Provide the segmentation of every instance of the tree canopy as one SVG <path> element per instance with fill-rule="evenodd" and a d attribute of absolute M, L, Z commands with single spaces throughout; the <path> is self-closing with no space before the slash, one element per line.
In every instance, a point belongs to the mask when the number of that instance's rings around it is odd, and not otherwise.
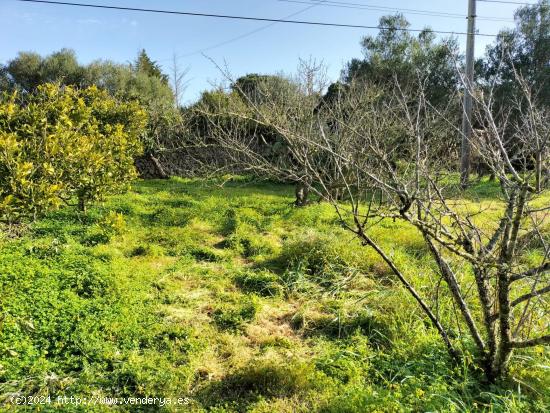
<path fill-rule="evenodd" d="M 459 59 L 457 39 L 452 38 L 436 41 L 436 35 L 427 28 L 414 37 L 408 30 L 410 24 L 404 16 L 400 14 L 381 17 L 379 22 L 380 32 L 375 36 L 366 36 L 361 41 L 364 57 L 360 59 L 353 59 L 348 63 L 343 72 L 343 80 L 348 83 L 354 80 L 367 81 L 373 84 L 387 85 L 393 83 L 394 79 L 403 85 L 415 84 L 418 77 L 426 83 L 429 100 L 443 100 L 457 85 L 459 80 L 456 72 L 456 65 Z"/>
<path fill-rule="evenodd" d="M 168 84 L 168 76 L 162 72 L 162 70 L 158 63 L 150 58 L 144 49 L 140 49 L 142 50 L 138 54 L 138 56 L 132 66 L 136 73 L 143 73 L 151 77 L 155 77 L 160 79 L 164 84 Z"/>
<path fill-rule="evenodd" d="M 100 199 L 107 194 L 126 188 L 131 178 L 135 177 L 134 158 L 142 152 L 140 137 L 146 121 L 146 114 L 136 102 L 127 103 L 116 100 L 95 86 L 83 89 L 76 89 L 69 86 L 61 87 L 57 84 L 42 84 L 33 92 L 18 98 L 17 92 L 0 95 L 0 218 L 10 220 L 27 215 L 36 215 L 69 202 L 74 198 L 78 199 L 79 206 L 83 211 L 88 203 Z"/>
<path fill-rule="evenodd" d="M 530 82 L 539 94 L 540 101 L 550 106 L 550 0 L 542 0 L 537 4 L 524 6 L 515 13 L 516 28 L 503 30 L 499 34 L 495 43 L 488 48 L 485 58 L 478 62 L 478 71 L 482 80 L 497 86 L 504 98 L 510 98 L 514 93 L 513 86 L 517 84 L 516 79 L 518 75 Z"/>

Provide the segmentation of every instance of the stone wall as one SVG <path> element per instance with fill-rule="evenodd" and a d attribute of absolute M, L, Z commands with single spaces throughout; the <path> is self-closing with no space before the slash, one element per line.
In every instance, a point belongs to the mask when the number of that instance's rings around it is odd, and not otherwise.
<path fill-rule="evenodd" d="M 200 148 L 193 149 L 181 149 L 154 154 L 167 176 L 191 177 L 203 175 L 217 168 L 224 169 L 225 166 L 223 152 L 220 150 Z M 144 179 L 158 179 L 163 177 L 152 159 L 145 156 L 136 159 L 135 163 L 140 177 Z"/>

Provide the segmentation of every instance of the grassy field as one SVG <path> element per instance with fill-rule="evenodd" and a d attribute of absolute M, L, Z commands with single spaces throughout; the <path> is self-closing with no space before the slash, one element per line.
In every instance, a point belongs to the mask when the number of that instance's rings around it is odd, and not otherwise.
<path fill-rule="evenodd" d="M 185 406 L 77 406 L 66 403 L 27 407 L 28 411 L 98 411 L 327 412 L 470 412 L 544 412 L 550 408 L 549 352 L 540 348 L 516 353 L 512 362 L 512 381 L 485 387 L 471 364 L 452 368 L 440 339 L 379 258 L 340 227 L 330 204 L 316 204 L 303 208 L 292 207 L 292 187 L 273 184 L 251 184 L 236 180 L 222 186 L 212 182 L 173 179 L 138 182 L 130 193 L 113 197 L 84 215 L 65 208 L 27 227 L 4 229 L 0 243 L 0 398 L 0 409 L 11 411 L 17 409 L 8 400 L 15 394 L 45 396 L 190 398 Z M 393 255 L 424 296 L 433 297 L 434 267 L 417 232 L 399 223 L 383 222 L 374 235 Z M 489 203 L 498 188 L 485 182 L 472 192 Z M 452 311 L 445 300 L 440 311 Z"/>

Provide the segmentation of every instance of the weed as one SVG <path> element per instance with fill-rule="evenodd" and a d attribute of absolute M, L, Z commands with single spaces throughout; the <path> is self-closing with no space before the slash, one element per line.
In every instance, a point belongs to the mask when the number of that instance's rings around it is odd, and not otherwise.
<path fill-rule="evenodd" d="M 322 203 L 300 208 L 292 207 L 293 187 L 268 182 L 253 183 L 248 179 L 210 181 L 175 178 L 138 182 L 130 193 L 106 198 L 103 206 L 91 208 L 85 216 L 69 208 L 53 212 L 40 220 L 15 231 L 1 228 L 0 244 L 0 404 L 16 391 L 26 395 L 138 397 L 145 394 L 163 397 L 191 397 L 190 412 L 386 412 L 427 411 L 456 412 L 546 412 L 550 404 L 548 365 L 550 353 L 542 347 L 517 352 L 511 362 L 511 380 L 491 386 L 484 385 L 472 363 L 453 366 L 438 336 L 374 251 L 361 245 L 338 225 L 332 206 Z M 415 228 L 386 219 L 372 230 L 372 236 L 389 251 L 420 294 L 431 299 L 434 293 L 427 280 L 436 275 Z M 487 220 L 499 213 L 496 184 L 484 181 L 460 195 L 474 207 L 493 205 L 472 219 Z M 542 262 L 541 246 L 525 235 L 525 244 L 530 250 L 517 266 Z M 439 296 L 439 311 L 445 321 L 455 316 L 449 297 Z M 67 405 L 56 405 L 43 411 L 82 411 Z M 533 323 L 548 323 L 543 312 Z M 117 406 L 117 411 L 139 411 L 132 407 Z M 539 207 L 549 204 L 547 195 Z M 158 406 L 142 411 L 160 411 Z M 165 406 L 167 413 L 179 410 Z"/>
<path fill-rule="evenodd" d="M 262 271 L 247 271 L 237 274 L 234 279 L 236 283 L 244 292 L 255 293 L 261 296 L 279 296 L 282 292 L 282 287 L 279 281 L 279 276 L 269 271 L 266 270 Z"/>
<path fill-rule="evenodd" d="M 215 323 L 220 329 L 227 330 L 231 330 L 235 331 L 241 329 L 245 323 L 250 322 L 255 318 L 259 305 L 258 301 L 253 297 L 251 297 L 243 301 L 243 303 L 234 305 L 228 304 L 220 306 L 213 312 L 213 319 Z"/>

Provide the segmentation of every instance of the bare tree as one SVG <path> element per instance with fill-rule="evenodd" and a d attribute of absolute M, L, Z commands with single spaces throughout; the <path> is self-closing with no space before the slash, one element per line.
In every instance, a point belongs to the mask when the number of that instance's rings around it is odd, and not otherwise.
<path fill-rule="evenodd" d="M 182 70 L 177 57 L 175 53 L 172 58 L 172 64 L 170 69 L 171 73 L 171 81 L 174 93 L 174 97 L 177 108 L 181 106 L 183 94 L 188 86 L 188 82 L 186 78 L 191 68 L 187 67 Z"/>
<path fill-rule="evenodd" d="M 201 142 L 206 146 L 217 147 L 221 158 L 227 159 L 226 166 L 244 172 L 249 172 L 287 182 L 293 182 L 296 186 L 296 206 L 307 205 L 312 179 L 306 166 L 300 160 L 314 157 L 318 149 L 304 141 L 289 140 L 283 135 L 289 132 L 278 125 L 289 125 L 295 130 L 290 133 L 316 135 L 317 131 L 311 127 L 319 100 L 319 95 L 306 95 L 301 93 L 298 85 L 281 76 L 282 82 L 260 82 L 255 85 L 254 94 L 242 89 L 238 82 L 231 82 L 237 93 L 228 95 L 221 106 L 200 105 L 194 109 L 202 114 L 201 118 L 206 120 L 207 133 L 208 139 Z M 269 112 L 269 118 L 264 116 Z M 277 117 L 278 122 L 272 122 Z"/>
<path fill-rule="evenodd" d="M 328 68 L 323 60 L 318 60 L 310 56 L 307 60 L 302 58 L 299 59 L 296 81 L 300 86 L 303 93 L 309 96 L 317 94 L 319 96 L 323 94 L 329 84 L 328 76 L 327 74 Z"/>
<path fill-rule="evenodd" d="M 459 171 L 460 101 L 459 96 L 450 96 L 445 107 L 433 107 L 426 98 L 423 79 L 419 77 L 416 87 L 405 90 L 398 84 L 389 89 L 354 84 L 330 105 L 320 107 L 307 96 L 297 96 L 270 104 L 269 99 L 261 105 L 249 104 L 246 110 L 232 109 L 225 113 L 211 114 L 211 137 L 234 160 L 259 176 L 302 182 L 324 199 L 333 204 L 343 225 L 360 239 L 363 245 L 373 248 L 384 261 L 438 331 L 452 358 L 457 361 L 473 348 L 478 365 L 482 367 L 488 380 L 493 381 L 505 375 L 510 357 L 514 350 L 550 343 L 549 322 L 545 294 L 549 293 L 550 251 L 548 231 L 550 206 L 540 205 L 543 180 L 536 177 L 543 166 L 533 168 L 528 159 L 545 159 L 544 154 L 548 153 L 550 113 L 533 102 L 529 86 L 519 78 L 524 95 L 520 102 L 508 102 L 508 110 L 520 111 L 521 116 L 510 117 L 500 112 L 496 117 L 492 89 L 476 93 L 474 118 L 481 127 L 474 132 L 472 144 L 500 183 L 500 198 L 492 201 L 490 215 L 483 205 L 459 196 Z M 424 245 L 447 288 L 446 293 L 458 310 L 455 317 L 442 316 L 430 308 L 429 300 L 421 295 L 399 265 L 371 234 L 371 229 L 384 220 L 401 220 L 413 226 L 422 237 Z M 274 129 L 284 142 L 284 156 L 274 157 L 260 149 L 261 129 Z M 523 258 L 534 244 L 538 254 L 538 263 Z M 229 115 L 234 121 L 221 128 L 218 120 Z M 247 121 L 248 132 L 243 134 L 242 121 Z M 513 133 L 514 146 L 509 145 L 511 129 Z M 451 328 L 460 332 L 457 337 L 449 332 Z"/>

